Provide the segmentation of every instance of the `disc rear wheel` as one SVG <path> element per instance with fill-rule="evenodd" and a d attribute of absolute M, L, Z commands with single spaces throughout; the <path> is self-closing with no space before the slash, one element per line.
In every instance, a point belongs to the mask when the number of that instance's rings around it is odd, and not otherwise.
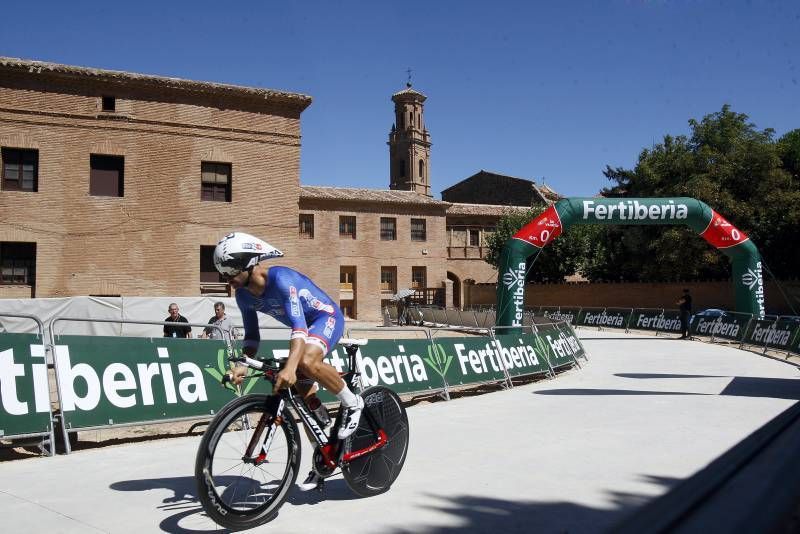
<path fill-rule="evenodd" d="M 354 492 L 362 496 L 369 496 L 379 494 L 388 490 L 399 474 L 403 466 L 408 449 L 409 429 L 407 414 L 398 396 L 391 390 L 383 386 L 374 386 L 364 391 L 361 395 L 366 403 L 357 429 L 347 440 L 344 445 L 345 454 L 368 447 L 377 441 L 375 430 L 382 429 L 387 435 L 387 444 L 377 450 L 345 463 L 341 466 L 343 475 L 349 486 Z"/>

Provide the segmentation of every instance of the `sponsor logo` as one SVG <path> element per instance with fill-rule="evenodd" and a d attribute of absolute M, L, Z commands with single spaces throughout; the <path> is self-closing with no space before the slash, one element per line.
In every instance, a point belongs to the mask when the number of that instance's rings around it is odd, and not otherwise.
<path fill-rule="evenodd" d="M 654 204 L 648 205 L 640 203 L 636 200 L 628 200 L 615 203 L 598 203 L 592 200 L 583 200 L 583 219 L 610 220 L 679 220 L 686 219 L 688 215 L 688 205 L 680 203 L 676 204 L 674 200 L 670 200 L 665 204 Z"/>
<path fill-rule="evenodd" d="M 504 284 L 510 292 L 513 288 L 512 299 L 514 306 L 514 316 L 512 320 L 511 326 L 522 326 L 522 322 L 524 306 L 524 286 L 526 266 L 525 262 L 519 262 L 516 269 L 511 268 L 503 275 L 502 279 Z"/>
<path fill-rule="evenodd" d="M 746 286 L 750 291 L 754 291 L 759 311 L 759 317 L 763 317 L 765 313 L 764 300 L 764 292 L 762 268 L 762 261 L 757 261 L 755 269 L 748 268 L 741 278 L 742 284 Z"/>
<path fill-rule="evenodd" d="M 306 288 L 304 288 L 299 291 L 299 297 L 305 300 L 308 307 L 320 311 L 324 311 L 330 314 L 334 314 L 334 309 L 333 305 L 329 304 L 324 304 Z"/>
<path fill-rule="evenodd" d="M 289 291 L 290 295 L 291 315 L 298 318 L 301 314 L 300 305 L 298 297 L 298 293 L 295 286 L 290 286 Z"/>
<path fill-rule="evenodd" d="M 545 339 L 546 339 L 556 357 L 565 358 L 577 356 L 581 354 L 581 345 L 574 336 L 561 332 L 558 337 L 554 339 L 551 335 L 545 335 Z"/>
<path fill-rule="evenodd" d="M 761 324 L 757 324 L 750 335 L 750 341 L 771 346 L 787 347 L 791 340 L 792 332 L 790 329 L 784 328 L 778 329 L 774 323 L 766 327 L 762 326 Z"/>
<path fill-rule="evenodd" d="M 555 321 L 562 321 L 572 323 L 574 319 L 574 313 L 570 312 L 552 311 L 543 311 L 543 317 L 551 319 Z"/>
<path fill-rule="evenodd" d="M 428 357 L 423 360 L 435 371 L 441 376 L 444 377 L 448 370 L 453 359 L 453 356 L 447 354 L 442 344 L 434 344 L 428 347 Z"/>
<path fill-rule="evenodd" d="M 739 334 L 741 329 L 739 324 L 736 322 L 730 322 L 724 321 L 722 317 L 711 320 L 701 317 L 699 317 L 695 326 L 695 331 L 699 334 L 703 334 L 736 339 Z"/>
<path fill-rule="evenodd" d="M 326 337 L 330 338 L 333 331 L 336 325 L 336 321 L 334 317 L 329 317 L 326 322 L 326 324 L 323 332 Z"/>
<path fill-rule="evenodd" d="M 455 342 L 454 346 L 462 375 L 475 374 L 483 374 L 491 372 L 502 372 L 504 364 L 506 369 L 533 367 L 540 366 L 536 351 L 533 346 L 524 343 L 523 339 L 518 339 L 518 345 L 507 347 L 499 340 L 486 343 L 484 347 L 468 348 L 463 344 Z"/>
<path fill-rule="evenodd" d="M 625 323 L 625 315 L 616 315 L 614 314 L 610 315 L 605 312 L 600 312 L 594 313 L 588 312 L 584 315 L 583 322 L 587 325 L 619 327 L 624 327 Z"/>
<path fill-rule="evenodd" d="M 222 378 L 230 369 L 227 352 L 224 348 L 217 351 L 217 368 L 207 367 L 203 370 L 213 377 L 217 382 L 221 382 Z M 255 386 L 258 381 L 250 378 L 256 371 L 249 367 L 241 388 L 230 388 L 236 396 L 246 395 Z M 241 350 L 234 349 L 234 356 L 241 356 Z"/>
<path fill-rule="evenodd" d="M 102 368 L 96 369 L 85 363 L 71 364 L 69 347 L 61 345 L 55 345 L 56 365 L 60 383 L 61 397 L 61 409 L 66 412 L 79 411 L 92 411 L 104 400 L 118 408 L 125 409 L 137 406 L 152 406 L 156 404 L 154 392 L 157 388 L 159 398 L 164 397 L 167 404 L 186 403 L 190 404 L 208 401 L 202 370 L 194 362 L 180 362 L 176 368 L 170 363 L 168 348 L 157 347 L 158 360 L 150 363 L 137 363 L 135 369 L 121 362 L 109 362 Z M 24 366 L 14 362 L 13 348 L 0 352 L 0 382 L 2 386 L 2 408 L 11 415 L 24 415 L 30 412 L 31 406 L 17 397 L 16 380 L 25 376 Z M 34 364 L 32 368 L 35 411 L 40 412 L 49 410 L 49 389 L 45 364 Z M 32 355 L 35 355 L 36 346 L 31 345 Z"/>
<path fill-rule="evenodd" d="M 674 317 L 665 317 L 663 314 L 655 315 L 638 314 L 635 328 L 650 329 L 665 331 L 670 331 L 681 332 L 681 325 L 680 318 Z"/>
<path fill-rule="evenodd" d="M 363 357 L 359 349 L 356 356 L 358 368 L 361 372 L 360 381 L 365 388 L 382 383 L 388 385 L 407 383 L 424 382 L 429 380 L 424 361 L 418 354 L 407 354 L 403 345 L 398 345 L 398 354 Z M 340 357 L 338 348 L 331 351 L 328 356 L 328 362 L 340 372 L 345 372 L 346 360 Z"/>

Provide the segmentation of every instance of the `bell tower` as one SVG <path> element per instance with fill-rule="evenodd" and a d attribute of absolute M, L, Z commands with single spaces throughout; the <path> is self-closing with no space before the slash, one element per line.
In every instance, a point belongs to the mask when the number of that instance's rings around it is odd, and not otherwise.
<path fill-rule="evenodd" d="M 396 93 L 391 97 L 395 105 L 395 122 L 392 127 L 389 136 L 390 174 L 390 190 L 408 190 L 430 196 L 430 149 L 431 145 L 428 132 L 425 126 L 424 113 L 424 104 L 426 96 L 413 89 L 409 80 L 405 89 Z"/>

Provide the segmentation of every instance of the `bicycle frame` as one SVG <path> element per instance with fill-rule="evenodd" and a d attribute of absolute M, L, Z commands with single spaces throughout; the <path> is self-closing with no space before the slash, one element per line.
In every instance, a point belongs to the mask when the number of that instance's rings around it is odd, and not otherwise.
<path fill-rule="evenodd" d="M 305 427 L 310 430 L 318 446 L 326 467 L 333 470 L 343 462 L 348 462 L 380 449 L 388 443 L 387 434 L 378 424 L 367 405 L 362 412 L 374 434 L 376 439 L 374 443 L 361 449 L 342 454 L 341 443 L 333 433 L 340 423 L 341 414 L 337 414 L 336 420 L 331 427 L 331 437 L 327 434 L 312 415 L 303 397 L 293 393 L 288 389 L 283 389 L 268 397 L 265 412 L 259 420 L 245 454 L 243 461 L 257 465 L 265 461 L 272 439 L 274 429 L 282 423 L 282 414 L 287 402 L 295 409 Z M 360 374 L 357 368 L 356 354 L 358 349 L 358 345 L 344 345 L 349 358 L 349 371 L 344 374 L 343 378 L 348 387 L 352 388 L 354 384 L 359 382 Z M 271 426 L 261 446 L 261 451 L 255 459 L 251 460 L 258 444 L 259 439 L 267 424 Z M 242 362 L 251 367 L 264 369 L 264 364 L 256 360 L 245 357 L 236 360 Z M 274 384 L 275 369 L 269 369 L 264 372 L 264 378 Z"/>

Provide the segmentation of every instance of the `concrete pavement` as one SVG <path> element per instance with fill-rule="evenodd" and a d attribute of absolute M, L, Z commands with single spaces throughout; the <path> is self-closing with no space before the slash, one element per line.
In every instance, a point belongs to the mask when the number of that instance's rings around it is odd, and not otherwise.
<path fill-rule="evenodd" d="M 508 390 L 438 402 L 418 404 L 409 408 L 411 443 L 404 470 L 389 493 L 366 499 L 351 494 L 340 475 L 329 480 L 324 494 L 292 492 L 277 518 L 255 532 L 397 533 L 442 532 L 601 532 L 641 505 L 697 471 L 800 398 L 800 374 L 795 366 L 729 347 L 640 335 L 579 330 L 591 360 L 580 369 L 563 373 L 557 377 Z M 0 463 L 0 506 L 5 532 L 181 532 L 210 532 L 218 529 L 198 508 L 192 476 L 198 436 L 79 451 L 67 456 Z M 312 449 L 304 441 L 302 477 L 307 471 Z"/>

